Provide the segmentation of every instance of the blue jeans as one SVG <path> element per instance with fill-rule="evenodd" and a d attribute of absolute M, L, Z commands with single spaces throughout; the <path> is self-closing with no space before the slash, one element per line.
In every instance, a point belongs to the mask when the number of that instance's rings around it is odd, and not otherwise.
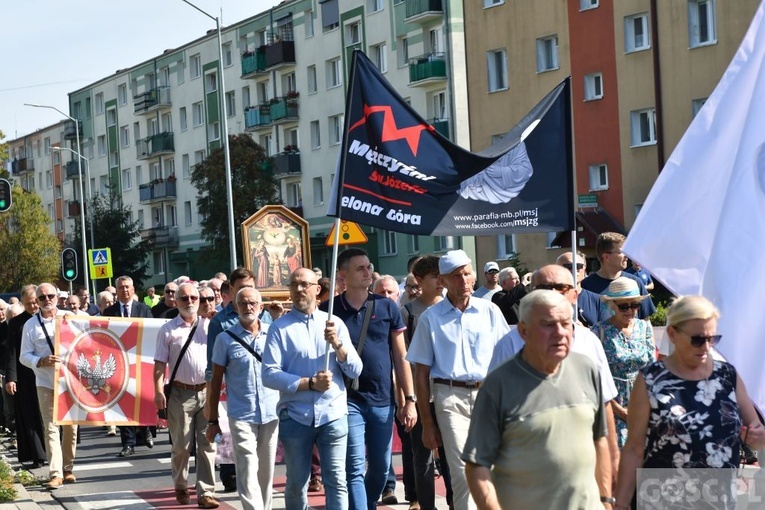
<path fill-rule="evenodd" d="M 346 475 L 348 480 L 349 506 L 350 510 L 374 510 L 385 485 L 389 471 L 392 443 L 392 430 L 395 411 L 395 406 L 371 406 L 348 400 L 348 444 L 346 464 Z"/>
<path fill-rule="evenodd" d="M 310 473 L 312 452 L 314 443 L 318 447 L 326 499 L 325 510 L 346 510 L 348 506 L 348 493 L 344 465 L 347 448 L 348 429 L 347 418 L 343 417 L 318 427 L 302 425 L 291 418 L 285 409 L 280 412 L 279 438 L 282 444 L 286 469 L 285 510 L 303 510 L 307 508 L 307 487 Z"/>

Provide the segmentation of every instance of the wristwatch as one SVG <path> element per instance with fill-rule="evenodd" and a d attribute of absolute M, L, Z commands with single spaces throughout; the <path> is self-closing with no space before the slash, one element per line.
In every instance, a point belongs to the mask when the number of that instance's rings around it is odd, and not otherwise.
<path fill-rule="evenodd" d="M 343 347 L 344 344 L 342 340 L 333 348 L 336 350 L 336 351 Z"/>
<path fill-rule="evenodd" d="M 409 395 L 405 396 L 405 401 L 407 402 L 411 402 L 415 403 L 417 402 L 417 398 L 416 395 L 412 394 L 414 395 Z"/>
<path fill-rule="evenodd" d="M 607 496 L 602 496 L 601 495 L 600 500 L 602 503 L 608 503 L 612 505 L 615 505 L 616 503 L 616 498 Z"/>

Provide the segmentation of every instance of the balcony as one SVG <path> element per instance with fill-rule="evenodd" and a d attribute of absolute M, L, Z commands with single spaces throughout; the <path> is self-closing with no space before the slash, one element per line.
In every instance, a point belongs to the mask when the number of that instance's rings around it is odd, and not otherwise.
<path fill-rule="evenodd" d="M 69 179 L 78 179 L 80 174 L 79 169 L 78 163 L 75 159 L 75 161 L 70 161 L 66 162 L 65 168 L 66 178 Z M 85 170 L 83 166 L 83 172 Z"/>
<path fill-rule="evenodd" d="M 280 97 L 272 99 L 267 103 L 245 109 L 245 130 L 249 131 L 268 126 L 275 123 L 297 121 L 298 117 L 298 96 L 297 92 L 291 92 L 288 97 Z"/>
<path fill-rule="evenodd" d="M 162 87 L 158 87 L 133 97 L 134 103 L 134 113 L 140 115 L 149 113 L 161 109 L 171 107 L 170 91 L 170 87 L 164 86 Z"/>
<path fill-rule="evenodd" d="M 164 227 L 160 226 L 158 227 L 150 228 L 141 230 L 141 236 L 142 240 L 152 239 L 154 242 L 156 247 L 178 247 L 178 227 Z"/>
<path fill-rule="evenodd" d="M 405 11 L 405 21 L 411 23 L 418 23 L 422 24 L 437 19 L 442 18 L 444 14 L 442 0 L 406 0 Z"/>
<path fill-rule="evenodd" d="M 19 158 L 12 161 L 11 166 L 11 171 L 13 175 L 19 175 L 26 172 L 34 172 L 34 160 L 31 158 Z"/>
<path fill-rule="evenodd" d="M 79 131 L 79 137 L 82 142 L 83 135 L 83 130 L 82 121 L 78 119 L 77 124 L 77 128 L 75 127 L 75 123 L 71 121 L 67 121 L 65 126 L 63 135 L 65 140 L 76 140 L 78 135 L 77 131 Z"/>
<path fill-rule="evenodd" d="M 136 144 L 136 158 L 140 160 L 174 152 L 174 137 L 172 132 L 165 132 L 157 134 L 138 140 Z"/>
<path fill-rule="evenodd" d="M 241 58 L 242 72 L 241 78 L 250 78 L 265 71 L 266 67 L 265 46 L 263 46 L 258 48 L 255 52 L 247 52 L 243 53 Z"/>
<path fill-rule="evenodd" d="M 430 123 L 434 128 L 437 132 L 446 138 L 450 138 L 449 129 L 449 123 L 448 119 L 433 118 Z"/>
<path fill-rule="evenodd" d="M 242 55 L 242 78 L 251 78 L 260 73 L 276 69 L 283 66 L 293 66 L 295 63 L 295 50 L 294 41 L 290 40 L 280 40 L 271 44 L 258 47 L 255 52 L 248 52 Z"/>
<path fill-rule="evenodd" d="M 429 84 L 435 82 L 443 82 L 446 78 L 446 62 L 444 53 L 430 53 L 411 59 L 409 64 L 410 86 L 420 86 Z"/>
<path fill-rule="evenodd" d="M 76 218 L 80 217 L 80 201 L 69 201 L 67 205 L 67 217 L 72 218 Z"/>
<path fill-rule="evenodd" d="M 139 201 L 143 204 L 161 201 L 174 200 L 177 198 L 176 187 L 176 183 L 175 179 L 171 180 L 170 179 L 164 180 L 158 179 L 139 186 Z"/>
<path fill-rule="evenodd" d="M 301 161 L 299 152 L 293 151 L 286 151 L 273 156 L 273 175 L 276 177 L 299 176 L 301 173 Z"/>

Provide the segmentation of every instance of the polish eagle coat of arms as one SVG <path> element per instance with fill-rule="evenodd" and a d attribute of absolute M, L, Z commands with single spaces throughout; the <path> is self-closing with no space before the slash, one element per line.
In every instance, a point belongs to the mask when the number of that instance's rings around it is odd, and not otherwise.
<path fill-rule="evenodd" d="M 83 384 L 83 388 L 89 391 L 94 395 L 98 395 L 102 389 L 109 395 L 111 392 L 111 387 L 106 381 L 113 376 L 117 367 L 116 359 L 112 353 L 102 365 L 101 353 L 100 349 L 93 352 L 94 365 L 91 367 L 90 363 L 83 353 L 80 353 L 77 363 L 77 368 L 79 379 Z"/>

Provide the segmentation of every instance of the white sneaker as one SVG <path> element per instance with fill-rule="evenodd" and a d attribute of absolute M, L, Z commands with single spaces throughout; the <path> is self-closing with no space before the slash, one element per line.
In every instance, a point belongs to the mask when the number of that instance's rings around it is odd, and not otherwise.
<path fill-rule="evenodd" d="M 110 436 L 116 436 L 117 434 L 117 430 L 116 426 L 109 426 L 108 428 L 107 435 Z"/>

